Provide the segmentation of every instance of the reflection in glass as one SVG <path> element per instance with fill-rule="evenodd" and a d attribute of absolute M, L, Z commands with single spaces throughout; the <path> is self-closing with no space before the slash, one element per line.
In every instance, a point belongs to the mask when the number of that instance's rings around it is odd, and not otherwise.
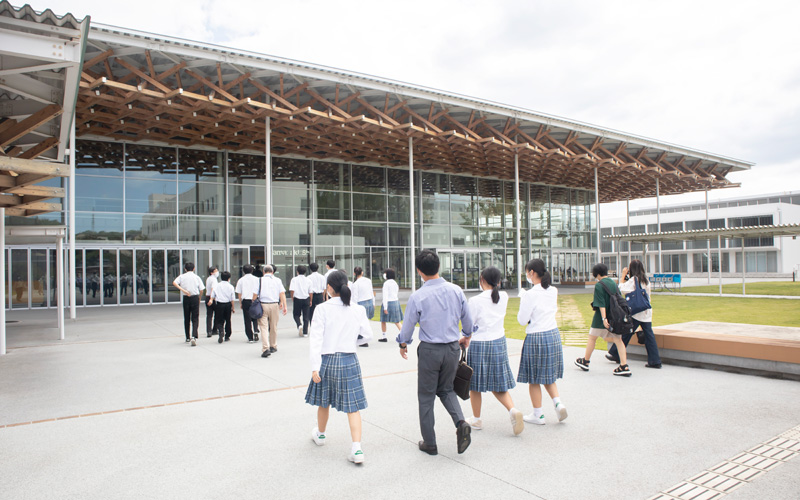
<path fill-rule="evenodd" d="M 406 170 L 402 170 L 393 168 L 389 168 L 386 170 L 387 174 L 387 180 L 388 192 L 391 194 L 408 195 L 409 191 L 409 172 Z"/>
<path fill-rule="evenodd" d="M 125 187 L 126 196 L 125 205 L 127 212 L 151 213 L 175 214 L 177 209 L 176 200 L 176 184 L 174 181 L 158 180 L 141 180 L 127 179 Z"/>
<path fill-rule="evenodd" d="M 155 179 L 175 181 L 176 177 L 177 168 L 175 148 L 167 147 L 148 146 L 137 144 L 126 144 L 125 154 L 126 158 L 125 163 L 126 178 Z"/>
<path fill-rule="evenodd" d="M 364 268 L 365 273 L 370 272 L 369 276 L 372 280 L 374 287 L 382 287 L 384 281 L 382 277 L 383 271 L 391 266 L 386 249 L 382 248 L 372 248 L 370 252 L 370 264 L 368 268 Z M 397 275 L 396 280 L 400 286 L 404 286 L 398 277 Z"/>
<path fill-rule="evenodd" d="M 350 223 L 317 223 L 317 230 L 316 243 L 320 245 L 341 246 L 351 246 L 351 228 Z"/>
<path fill-rule="evenodd" d="M 314 161 L 314 183 L 318 189 L 338 191 L 350 191 L 350 167 L 348 164 L 319 161 Z"/>
<path fill-rule="evenodd" d="M 366 224 L 353 224 L 353 246 L 360 249 L 366 246 L 386 246 L 386 225 Z"/>
<path fill-rule="evenodd" d="M 168 302 L 173 303 L 181 302 L 181 293 L 173 284 L 174 280 L 183 272 L 180 261 L 180 257 L 179 250 L 167 250 L 167 290 Z"/>
<path fill-rule="evenodd" d="M 307 219 L 310 215 L 309 194 L 308 190 L 292 189 L 285 188 L 280 185 L 275 185 L 273 189 L 272 198 L 272 217 L 297 218 Z"/>
<path fill-rule="evenodd" d="M 450 224 L 450 204 L 446 195 L 442 198 L 424 197 L 422 201 L 423 217 L 423 222 L 426 226 L 426 230 L 428 224 Z"/>
<path fill-rule="evenodd" d="M 408 226 L 399 226 L 389 225 L 389 246 L 410 246 L 410 232 Z"/>
<path fill-rule="evenodd" d="M 178 154 L 179 163 L 178 176 L 179 180 L 221 183 L 225 180 L 222 168 L 223 156 L 222 152 L 209 151 L 189 149 L 179 149 Z"/>
<path fill-rule="evenodd" d="M 388 196 L 388 222 L 404 222 L 408 223 L 410 219 L 409 197 L 401 196 Z M 418 222 L 419 211 L 417 209 L 416 216 Z"/>
<path fill-rule="evenodd" d="M 426 247 L 444 247 L 446 248 L 451 246 L 450 239 L 450 227 L 445 225 L 424 225 L 423 238 L 424 238 L 423 245 Z"/>
<path fill-rule="evenodd" d="M 246 218 L 232 217 L 228 219 L 229 225 L 229 236 L 231 244 L 241 244 L 250 245 L 257 244 L 266 245 L 266 223 L 264 218 Z M 287 244 L 279 238 L 273 228 L 273 234 L 276 239 L 275 244 Z"/>
<path fill-rule="evenodd" d="M 137 303 L 150 303 L 150 256 L 148 250 L 136 250 L 135 255 L 135 272 L 132 277 L 134 286 L 133 291 Z"/>
<path fill-rule="evenodd" d="M 86 305 L 97 305 L 101 303 L 102 294 L 101 287 L 102 280 L 100 266 L 100 250 L 85 250 L 86 260 Z"/>
<path fill-rule="evenodd" d="M 32 288 L 30 293 L 31 297 L 31 307 L 47 307 L 47 291 L 48 287 L 47 272 L 47 251 L 43 249 L 30 249 L 30 276 Z"/>
<path fill-rule="evenodd" d="M 316 194 L 316 201 L 317 219 L 342 220 L 350 220 L 350 194 L 330 191 L 318 191 Z"/>
<path fill-rule="evenodd" d="M 117 284 L 117 251 L 112 249 L 105 249 L 102 254 L 102 263 L 103 271 L 101 285 L 103 294 L 102 303 L 105 305 L 118 303 L 117 295 L 118 291 Z"/>
<path fill-rule="evenodd" d="M 275 187 L 284 188 L 284 187 L 301 188 L 305 188 L 310 184 L 311 174 L 311 161 L 291 158 L 290 158 L 272 157 L 272 180 Z"/>
<path fill-rule="evenodd" d="M 133 250 L 120 249 L 119 254 L 119 299 L 121 304 L 131 304 L 134 302 L 135 292 L 134 288 L 135 280 L 135 276 L 133 264 Z"/>
<path fill-rule="evenodd" d="M 175 243 L 177 236 L 177 216 L 171 215 L 139 214 L 126 214 L 126 242 L 130 243 L 135 242 L 164 242 Z"/>
<path fill-rule="evenodd" d="M 387 200 L 385 195 L 378 195 L 360 194 L 353 197 L 353 220 L 370 221 L 386 221 L 386 204 Z"/>
<path fill-rule="evenodd" d="M 311 241 L 308 221 L 301 221 L 297 222 L 284 220 L 275 220 L 272 225 L 273 227 L 273 238 L 276 245 L 309 245 Z M 265 234 L 265 229 L 262 227 L 262 234 Z M 349 235 L 349 224 L 347 224 L 348 232 Z M 323 244 L 331 244 L 328 241 Z"/>
<path fill-rule="evenodd" d="M 79 249 L 76 249 L 75 256 L 76 280 L 75 278 L 76 295 L 76 299 L 75 301 L 76 305 L 84 305 L 85 291 L 85 277 L 83 257 L 83 250 Z M 67 257 L 66 261 L 68 266 L 69 258 L 69 252 L 67 252 Z M 68 284 L 68 281 L 64 282 Z"/>
<path fill-rule="evenodd" d="M 242 266 L 249 263 L 248 250 L 243 248 L 230 248 L 230 263 L 231 269 L 230 269 L 232 277 L 231 280 L 231 284 L 235 286 L 236 282 L 243 276 Z"/>
<path fill-rule="evenodd" d="M 386 193 L 385 178 L 385 168 L 357 165 L 352 165 L 352 190 L 356 192 Z"/>
<path fill-rule="evenodd" d="M 122 242 L 123 230 L 122 214 L 108 214 L 84 212 L 76 212 L 75 215 L 76 240 L 92 240 L 112 242 Z"/>
<path fill-rule="evenodd" d="M 166 301 L 165 290 L 165 250 L 152 250 L 151 259 L 151 264 L 152 268 L 150 278 L 151 278 L 152 298 L 152 303 L 162 303 Z M 145 290 L 148 284 L 144 284 Z"/>
<path fill-rule="evenodd" d="M 264 186 L 230 184 L 228 190 L 229 215 L 233 216 L 258 217 L 266 217 L 265 205 L 266 195 Z"/>
<path fill-rule="evenodd" d="M 459 226 L 451 226 L 452 236 L 452 246 L 457 247 L 470 247 L 477 246 L 477 228 L 473 227 Z"/>
<path fill-rule="evenodd" d="M 120 177 L 122 176 L 123 157 L 123 145 L 119 143 L 96 141 L 78 140 L 76 143 L 76 172 L 85 175 L 98 175 Z"/>
<path fill-rule="evenodd" d="M 123 181 L 122 177 L 117 178 L 97 177 L 92 177 L 76 175 L 76 188 L 75 205 L 77 211 L 104 212 L 122 212 L 123 208 Z"/>
<path fill-rule="evenodd" d="M 396 272 L 398 285 L 402 287 L 410 287 L 411 285 L 409 278 L 415 276 L 410 270 L 411 261 L 408 249 L 399 249 L 393 248 L 389 250 L 389 264 Z"/>
<path fill-rule="evenodd" d="M 224 219 L 220 217 L 179 216 L 179 242 L 184 243 L 202 242 L 219 243 L 224 243 Z"/>
<path fill-rule="evenodd" d="M 188 215 L 224 215 L 224 184 L 195 183 L 179 182 L 178 187 L 178 208 L 179 214 Z"/>
<path fill-rule="evenodd" d="M 240 184 L 265 186 L 266 163 L 264 155 L 251 155 L 232 153 L 228 153 L 228 178 L 229 184 Z"/>

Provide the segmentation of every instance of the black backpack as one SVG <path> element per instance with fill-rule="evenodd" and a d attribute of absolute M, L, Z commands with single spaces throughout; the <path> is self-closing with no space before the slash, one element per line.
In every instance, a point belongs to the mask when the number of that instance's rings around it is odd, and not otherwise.
<path fill-rule="evenodd" d="M 608 286 L 600 280 L 600 283 L 609 295 L 609 303 L 606 309 L 607 317 L 609 324 L 608 330 L 612 333 L 619 335 L 631 334 L 635 331 L 631 314 L 631 309 L 626 300 L 619 292 L 613 294 Z"/>

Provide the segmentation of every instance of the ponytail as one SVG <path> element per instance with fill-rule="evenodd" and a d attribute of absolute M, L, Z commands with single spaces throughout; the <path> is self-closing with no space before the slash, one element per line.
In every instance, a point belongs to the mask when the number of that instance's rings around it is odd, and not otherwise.
<path fill-rule="evenodd" d="M 343 304 L 346 306 L 350 306 L 351 291 L 345 282 L 338 292 Z"/>
<path fill-rule="evenodd" d="M 351 291 L 347 283 L 347 275 L 342 271 L 334 271 L 327 277 L 327 285 L 329 285 L 340 298 L 342 302 L 345 306 L 350 306 Z"/>
<path fill-rule="evenodd" d="M 500 301 L 499 286 L 501 277 L 501 273 L 497 268 L 493 266 L 489 266 L 481 272 L 481 277 L 488 285 L 492 287 L 491 296 L 493 303 L 496 304 Z"/>
<path fill-rule="evenodd" d="M 538 276 L 539 276 L 541 280 L 540 284 L 543 289 L 547 289 L 551 285 L 552 279 L 550 273 L 546 269 L 543 260 L 539 259 L 532 259 L 526 264 L 525 268 L 528 272 L 532 271 Z"/>
<path fill-rule="evenodd" d="M 545 289 L 547 289 L 551 284 L 551 276 L 549 272 L 550 271 L 545 271 L 543 277 L 542 275 L 541 286 Z"/>

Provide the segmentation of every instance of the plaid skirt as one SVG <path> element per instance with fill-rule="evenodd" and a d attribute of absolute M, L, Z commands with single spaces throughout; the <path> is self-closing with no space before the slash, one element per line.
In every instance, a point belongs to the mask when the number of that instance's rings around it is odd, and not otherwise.
<path fill-rule="evenodd" d="M 372 319 L 374 315 L 374 303 L 373 299 L 368 299 L 370 300 L 359 301 L 358 304 L 364 307 L 366 311 L 366 315 L 369 320 L 373 320 Z"/>
<path fill-rule="evenodd" d="M 403 315 L 401 307 L 399 301 L 392 301 L 387 304 L 388 314 L 384 312 L 384 311 L 381 305 L 380 318 L 380 322 L 391 323 L 400 323 L 403 319 Z"/>
<path fill-rule="evenodd" d="M 355 353 L 335 353 L 322 355 L 322 361 L 319 373 L 322 380 L 318 383 L 310 382 L 306 393 L 305 402 L 311 405 L 325 407 L 331 406 L 340 412 L 351 413 L 367 408 L 367 403 L 363 386 L 359 361 Z"/>
<path fill-rule="evenodd" d="M 470 383 L 470 390 L 478 392 L 504 392 L 514 388 L 516 384 L 510 367 L 505 336 L 491 341 L 472 341 L 469 345 L 466 362 L 474 370 Z"/>
<path fill-rule="evenodd" d="M 517 382 L 533 384 L 550 384 L 555 383 L 557 379 L 563 378 L 564 365 L 563 360 L 563 350 L 558 328 L 549 331 L 529 333 L 526 335 L 521 356 Z"/>

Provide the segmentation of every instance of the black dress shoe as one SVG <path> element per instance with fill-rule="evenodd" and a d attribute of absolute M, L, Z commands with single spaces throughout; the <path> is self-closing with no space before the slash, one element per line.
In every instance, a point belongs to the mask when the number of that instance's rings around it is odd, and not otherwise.
<path fill-rule="evenodd" d="M 359 344 L 359 347 L 369 347 L 369 344 L 367 343 L 363 344 Z"/>
<path fill-rule="evenodd" d="M 213 336 L 211 335 L 213 334 L 209 333 L 207 334 L 207 338 L 209 338 Z"/>
<path fill-rule="evenodd" d="M 225 337 L 225 339 L 223 340 L 227 341 L 225 342 L 230 341 L 230 337 Z"/>
<path fill-rule="evenodd" d="M 619 359 L 614 358 L 612 355 L 606 353 L 605 358 L 610 361 L 618 364 L 620 363 Z"/>
<path fill-rule="evenodd" d="M 422 451 L 430 455 L 438 455 L 438 449 L 436 445 L 428 445 L 423 441 L 419 441 L 419 447 L 420 451 Z"/>
<path fill-rule="evenodd" d="M 388 342 L 388 339 L 386 338 L 382 338 L 377 340 L 379 341 L 377 342 Z"/>
<path fill-rule="evenodd" d="M 650 368 L 660 369 L 662 368 L 662 364 L 656 364 L 652 365 L 648 363 L 645 366 L 645 367 Z"/>
<path fill-rule="evenodd" d="M 277 348 L 273 347 L 270 347 L 269 352 L 272 353 L 277 352 Z"/>
<path fill-rule="evenodd" d="M 259 337 L 257 333 L 254 336 L 253 340 L 258 341 L 259 339 Z"/>
<path fill-rule="evenodd" d="M 467 422 L 462 420 L 458 423 L 457 428 L 457 441 L 458 453 L 460 454 L 464 453 L 471 443 L 471 427 Z"/>
<path fill-rule="evenodd" d="M 261 355 L 262 358 L 268 358 L 271 354 L 269 350 L 265 350 Z"/>
<path fill-rule="evenodd" d="M 218 343 L 222 343 L 224 339 L 224 338 L 221 334 L 218 339 Z"/>

